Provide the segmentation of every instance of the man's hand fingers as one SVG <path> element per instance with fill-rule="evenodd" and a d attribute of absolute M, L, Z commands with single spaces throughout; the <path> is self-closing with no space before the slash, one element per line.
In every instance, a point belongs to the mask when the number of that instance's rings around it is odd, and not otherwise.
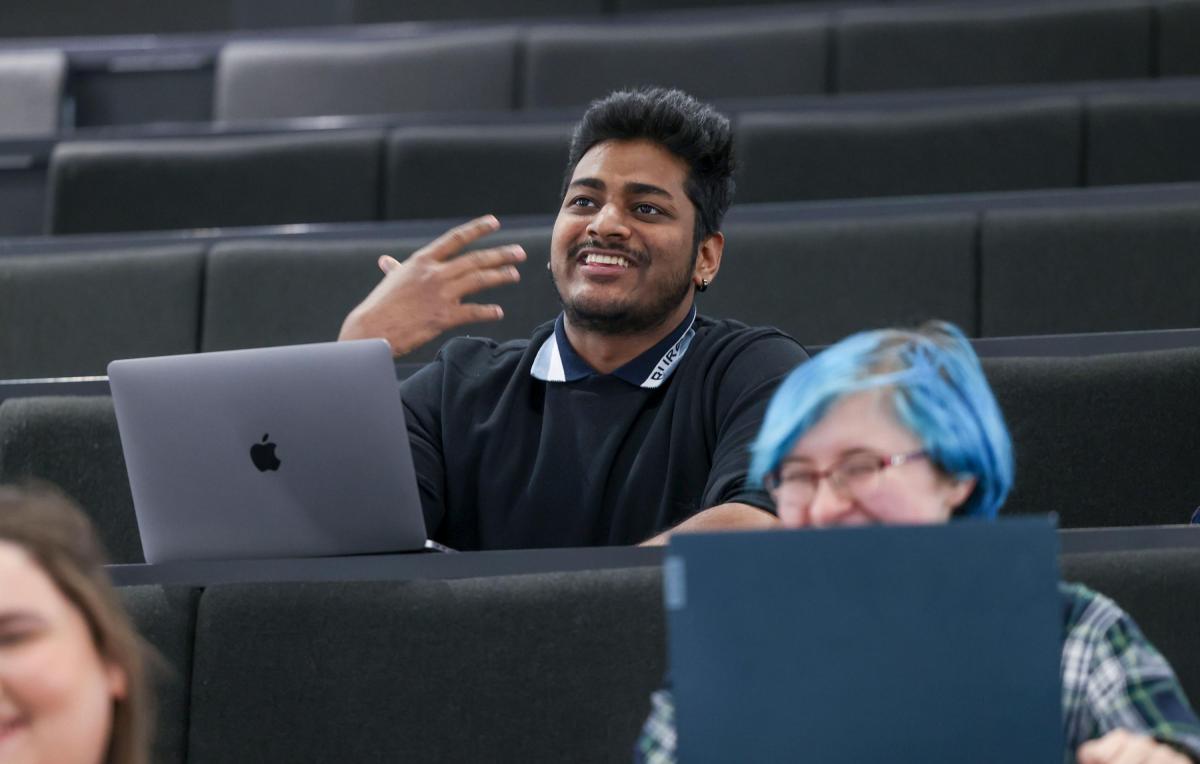
<path fill-rule="evenodd" d="M 515 264 L 526 261 L 527 256 L 523 248 L 518 245 L 510 245 L 500 247 L 478 250 L 464 254 L 447 262 L 444 267 L 446 274 L 451 278 L 457 278 L 472 270 L 495 268 L 499 266 Z"/>
<path fill-rule="evenodd" d="M 380 256 L 376 262 L 385 275 L 360 304 L 352 310 L 343 323 L 339 338 L 384 337 L 398 356 L 413 350 L 446 330 L 465 323 L 499 320 L 503 315 L 499 307 L 494 305 L 464 305 L 459 302 L 462 296 L 493 286 L 516 281 L 519 277 L 510 261 L 524 260 L 524 253 L 509 248 L 506 252 L 481 255 L 460 268 L 461 276 L 447 271 L 447 266 L 464 247 L 499 228 L 499 221 L 489 214 L 458 226 L 408 257 L 403 263 L 388 255 Z M 497 262 L 494 266 L 479 268 L 481 263 Z"/>
<path fill-rule="evenodd" d="M 440 236 L 424 247 L 414 253 L 414 257 L 427 257 L 439 261 L 444 261 L 460 252 L 469 244 L 497 230 L 500 226 L 498 219 L 491 215 L 485 215 L 453 228 Z"/>
<path fill-rule="evenodd" d="M 378 268 L 386 274 L 399 267 L 402 264 L 397 259 L 389 255 L 381 255 L 378 259 Z"/>
<path fill-rule="evenodd" d="M 454 281 L 454 289 L 458 298 L 492 288 L 518 282 L 520 278 L 520 274 L 514 266 L 509 265 L 496 268 L 469 271 Z"/>
<path fill-rule="evenodd" d="M 499 305 L 490 304 L 462 303 L 455 309 L 456 325 L 496 321 L 503 319 L 503 311 Z"/>

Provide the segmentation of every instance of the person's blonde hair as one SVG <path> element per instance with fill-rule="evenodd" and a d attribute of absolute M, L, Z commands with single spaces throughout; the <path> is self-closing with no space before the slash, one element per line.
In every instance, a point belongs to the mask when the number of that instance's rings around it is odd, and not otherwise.
<path fill-rule="evenodd" d="M 49 486 L 40 485 L 27 487 L 0 486 L 0 540 L 20 546 L 85 618 L 100 658 L 124 671 L 127 684 L 125 696 L 114 701 L 112 729 L 105 761 L 109 764 L 148 764 L 153 722 L 153 706 L 147 668 L 153 654 L 132 624 L 104 570 L 106 555 L 90 521 L 68 498 Z"/>

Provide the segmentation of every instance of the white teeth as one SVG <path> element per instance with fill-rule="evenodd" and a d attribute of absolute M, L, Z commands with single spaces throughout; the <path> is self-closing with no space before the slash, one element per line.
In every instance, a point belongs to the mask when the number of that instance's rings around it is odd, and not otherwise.
<path fill-rule="evenodd" d="M 618 265 L 624 268 L 629 268 L 629 262 L 625 257 L 597 254 L 588 254 L 585 258 L 585 263 L 590 264 Z"/>

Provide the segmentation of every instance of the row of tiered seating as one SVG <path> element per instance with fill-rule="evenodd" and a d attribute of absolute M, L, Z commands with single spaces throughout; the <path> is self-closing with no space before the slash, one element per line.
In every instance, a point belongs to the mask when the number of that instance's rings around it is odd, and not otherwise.
<path fill-rule="evenodd" d="M 974 337 L 1200 327 L 1200 153 L 1191 137 L 1200 121 L 1200 0 L 1057 0 L 1052 3 L 817 3 L 650 14 L 626 0 L 590 0 L 562 9 L 546 0 L 384 3 L 380 0 L 226 0 L 146 5 L 125 0 L 88 31 L 211 31 L 203 38 L 44 41 L 0 48 L 50 48 L 19 88 L 20 115 L 0 114 L 0 146 L 0 234 L 53 234 L 0 241 L 0 481 L 54 481 L 88 508 L 117 563 L 143 560 L 111 399 L 104 395 L 23 396 L 13 378 L 98 374 L 112 358 L 331 340 L 347 310 L 378 280 L 378 254 L 406 255 L 444 227 L 439 219 L 501 213 L 507 227 L 490 241 L 521 243 L 531 255 L 520 284 L 480 297 L 504 305 L 505 322 L 466 329 L 500 339 L 522 337 L 559 309 L 544 269 L 570 125 L 588 100 L 633 83 L 681 85 L 733 116 L 742 166 L 721 275 L 699 301 L 702 312 L 779 326 L 815 348 L 858 329 L 938 317 L 955 321 Z M 174 671 L 162 677 L 156 761 L 625 761 L 666 663 L 658 557 L 622 569 L 462 580 L 125 586 L 121 596 Z M 1186 523 L 1200 500 L 1200 408 L 1194 405 L 1200 346 L 1167 350 L 983 360 L 1016 442 L 1017 478 L 1006 514 L 1057 512 L 1066 529 Z M 1183 548 L 1062 554 L 1063 577 L 1091 584 L 1122 602 L 1173 664 L 1193 698 L 1200 697 L 1196 553 Z M 90 10 L 69 0 L 21 9 L 0 34 L 43 29 L 34 14 L 53 8 L 68 35 Z M 246 34 L 221 31 L 269 25 L 453 18 L 455 22 Z M 667 0 L 655 8 L 744 4 L 737 0 Z M 402 377 L 437 350 L 430 346 L 396 368 Z M 74 392 L 73 382 L 30 385 L 30 390 Z M 0 104 L 6 92 L 7 50 L 0 54 Z M 195 120 L 191 125 L 135 125 L 165 119 Z"/>
<path fill-rule="evenodd" d="M 556 122 L 547 124 L 439 125 L 150 140 L 67 141 L 57 145 L 49 162 L 47 232 L 72 233 L 304 223 L 466 217 L 484 210 L 500 214 L 550 214 L 557 206 L 571 125 Z M 1200 148 L 1191 136 L 1200 125 L 1200 80 L 1162 92 L 1012 98 L 933 104 L 918 100 L 837 109 L 745 111 L 735 116 L 739 160 L 738 199 L 740 203 L 1200 181 Z"/>
<path fill-rule="evenodd" d="M 136 121 L 136 106 L 123 117 L 121 99 L 137 101 L 139 80 L 148 99 L 170 99 L 163 76 L 175 70 L 177 82 L 212 103 L 185 108 L 179 118 L 233 121 L 309 116 L 467 110 L 472 111 L 580 107 L 598 94 L 653 76 L 657 82 L 675 84 L 707 100 L 1034 83 L 1170 77 L 1200 74 L 1200 54 L 1189 31 L 1200 25 L 1200 0 L 1060 0 L 999 6 L 975 3 L 890 7 L 811 8 L 802 4 L 694 16 L 626 20 L 526 21 L 519 24 L 385 27 L 246 39 L 235 36 L 202 44 L 191 38 L 157 41 L 148 49 L 117 38 L 110 43 L 111 59 L 104 59 L 104 46 L 73 47 L 69 42 L 32 56 L 24 43 L 0 54 L 0 76 L 42 93 L 38 114 L 49 118 L 32 125 L 32 113 L 12 116 L 19 121 L 8 126 L 0 115 L 0 133 Z M 72 108 L 56 109 L 65 100 Z"/>
<path fill-rule="evenodd" d="M 381 0 L 211 0 L 202 3 L 174 0 L 146 3 L 135 0 L 111 0 L 102 6 L 77 0 L 50 0 L 12 8 L 5 14 L 5 37 L 55 37 L 65 35 L 135 35 L 209 32 L 235 30 L 437 20 L 482 19 L 503 19 L 542 16 L 567 17 L 612 14 L 639 14 L 670 9 L 688 9 L 715 6 L 760 5 L 798 0 L 662 0 L 650 9 L 631 0 L 582 0 L 567 5 L 551 0 L 509 0 L 501 4 L 480 0 L 406 0 L 402 4 Z"/>
<path fill-rule="evenodd" d="M 1013 435 L 1017 462 L 1014 493 L 1005 506 L 1005 514 L 1057 512 L 1061 527 L 1080 528 L 1187 523 L 1200 502 L 1200 475 L 1194 467 L 1200 448 L 1200 409 L 1194 405 L 1196 381 L 1200 376 L 1200 347 L 1081 357 L 987 358 L 984 364 Z M 111 398 L 104 396 L 10 398 L 0 403 L 0 483 L 44 479 L 58 484 L 88 507 L 117 563 L 141 562 L 142 554 Z"/>
<path fill-rule="evenodd" d="M 1199 73 L 1193 41 L 1159 33 L 1155 5 L 1071 0 L 1067 3 L 995 9 L 976 5 L 937 6 L 926 9 L 850 9 L 836 14 L 808 12 L 741 14 L 736 18 L 682 23 L 678 21 L 534 26 L 488 30 L 386 42 L 292 41 L 231 43 L 222 50 L 217 63 L 214 118 L 221 120 L 263 119 L 327 114 L 568 107 L 585 105 L 595 95 L 650 76 L 708 99 L 861 92 L 940 87 L 1175 76 Z M 451 69 L 454 89 L 436 89 L 430 71 Z"/>
<path fill-rule="evenodd" d="M 1200 186 L 1183 184 L 1120 195 L 1103 191 L 1006 195 L 977 199 L 974 207 L 948 208 L 932 203 L 894 210 L 872 205 L 823 209 L 805 204 L 734 208 L 726 225 L 727 245 L 720 277 L 698 301 L 702 311 L 780 327 L 808 345 L 826 344 L 862 327 L 903 323 L 935 316 L 954 321 L 973 337 L 1187 328 L 1200 325 L 1200 261 L 1194 256 L 1200 244 Z M 374 261 L 385 252 L 402 258 L 427 241 L 427 230 L 411 231 L 398 228 L 330 229 L 313 237 L 238 236 L 199 241 L 176 236 L 157 243 L 111 237 L 55 250 L 15 244 L 0 257 L 0 379 L 102 374 L 113 358 L 324 341 L 336 338 L 342 319 L 381 277 Z M 505 307 L 505 321 L 467 329 L 501 340 L 521 338 L 558 311 L 557 297 L 542 267 L 549 257 L 550 226 L 546 223 L 502 231 L 479 244 L 520 243 L 530 256 L 522 282 L 482 296 Z M 427 361 L 436 350 L 436 343 L 415 352 L 407 361 Z"/>
<path fill-rule="evenodd" d="M 206 588 L 134 587 L 121 591 L 142 630 L 179 671 L 160 683 L 161 712 L 155 760 L 161 764 L 259 761 L 626 762 L 666 662 L 661 576 L 656 566 L 618 570 L 441 581 L 220 585 Z M 1200 697 L 1200 662 L 1193 637 L 1200 625 L 1200 559 L 1193 550 L 1145 550 L 1121 553 L 1063 555 L 1062 575 L 1106 592 L 1122 602 L 1171 663 L 1190 697 Z"/>

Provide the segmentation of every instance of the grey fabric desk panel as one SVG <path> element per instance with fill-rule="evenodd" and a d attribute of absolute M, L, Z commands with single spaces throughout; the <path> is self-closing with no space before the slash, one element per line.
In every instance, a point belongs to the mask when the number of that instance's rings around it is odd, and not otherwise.
<path fill-rule="evenodd" d="M 223 583 L 248 582 L 450 579 L 654 566 L 662 564 L 663 548 L 598 547 L 530 550 L 493 551 L 447 554 L 427 553 L 320 558 L 177 562 L 157 565 L 141 564 L 110 565 L 108 571 L 117 586 L 154 584 L 203 586 Z M 1194 548 L 1200 555 L 1200 526 L 1139 527 L 1061 530 L 1059 536 L 1062 554 L 1149 549 Z"/>
<path fill-rule="evenodd" d="M 452 579 L 621 568 L 659 566 L 663 551 L 659 548 L 623 547 L 584 548 L 490 551 L 463 553 L 422 553 L 316 558 L 213 561 L 190 561 L 171 563 L 110 565 L 107 569 L 116 585 L 170 584 L 207 585 L 250 582 Z"/>

